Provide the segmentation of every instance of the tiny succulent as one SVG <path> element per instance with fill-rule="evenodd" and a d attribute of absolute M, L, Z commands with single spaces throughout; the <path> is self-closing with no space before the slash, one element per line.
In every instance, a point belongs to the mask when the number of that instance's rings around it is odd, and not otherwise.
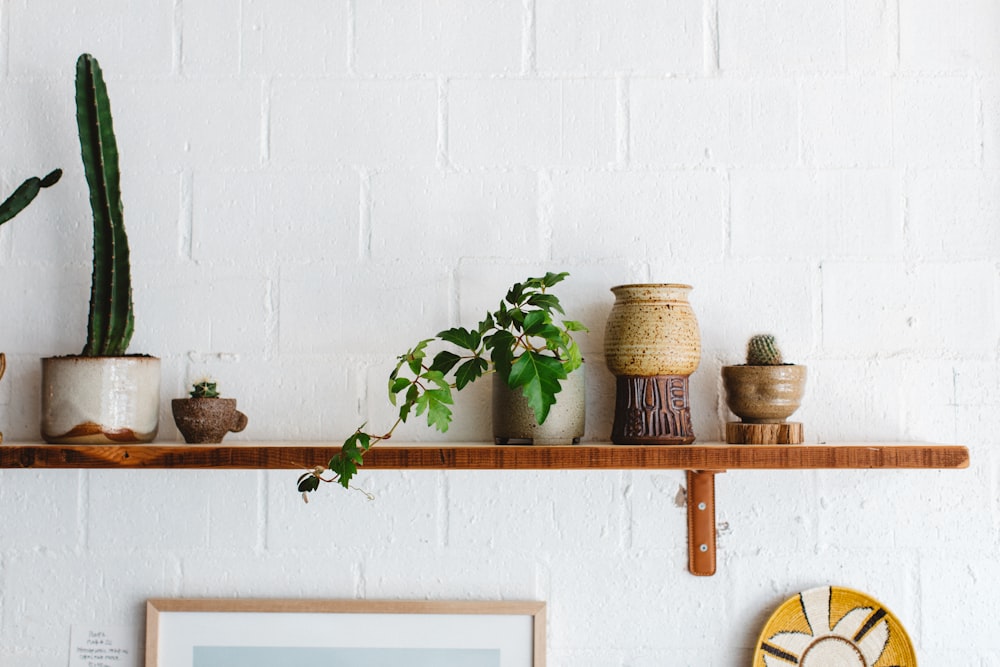
<path fill-rule="evenodd" d="M 426 416 L 427 425 L 446 433 L 452 419 L 453 390 L 459 391 L 488 373 L 495 372 L 512 388 L 522 391 L 539 424 L 544 422 L 561 389 L 561 382 L 583 363 L 581 353 L 572 333 L 588 330 L 578 321 L 560 319 L 564 312 L 558 298 L 547 290 L 563 280 L 569 273 L 549 273 L 542 277 L 529 278 L 512 286 L 495 311 L 489 312 L 475 328 L 455 327 L 438 333 L 436 337 L 422 340 L 398 358 L 398 363 L 388 378 L 388 398 L 398 409 L 397 419 L 387 432 L 373 434 L 360 427 L 344 443 L 325 466 L 318 466 L 300 476 L 297 489 L 304 494 L 316 490 L 321 482 L 337 482 L 346 488 L 362 463 L 364 454 L 375 444 L 391 437 L 394 430 L 411 416 Z M 432 346 L 446 344 L 452 349 L 443 349 L 432 354 Z M 328 469 L 333 477 L 323 477 Z"/>
<path fill-rule="evenodd" d="M 193 383 L 190 393 L 190 398 L 219 398 L 220 394 L 217 389 L 217 383 L 206 379 Z"/>
<path fill-rule="evenodd" d="M 774 335 L 768 334 L 758 334 L 752 336 L 749 340 L 747 346 L 746 364 L 752 366 L 770 366 L 783 365 L 784 363 L 781 352 L 776 343 Z"/>
<path fill-rule="evenodd" d="M 50 187 L 58 182 L 62 174 L 62 169 L 57 169 L 42 177 L 33 177 L 26 180 L 5 200 L 0 205 L 0 224 L 7 222 L 18 214 L 33 201 L 41 189 Z"/>

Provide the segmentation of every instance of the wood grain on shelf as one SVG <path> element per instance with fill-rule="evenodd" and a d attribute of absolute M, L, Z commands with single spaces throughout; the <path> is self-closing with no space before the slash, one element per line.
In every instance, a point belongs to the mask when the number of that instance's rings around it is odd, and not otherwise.
<path fill-rule="evenodd" d="M 956 445 L 892 443 L 854 443 L 811 445 L 729 445 L 722 443 L 698 443 L 682 446 L 628 446 L 590 443 L 555 447 L 436 442 L 377 444 L 365 457 L 365 469 L 675 469 L 708 470 L 763 469 L 966 468 L 970 461 L 967 447 Z M 235 442 L 210 445 L 191 445 L 179 443 L 156 443 L 145 445 L 52 445 L 33 443 L 0 443 L 0 468 L 303 469 L 325 463 L 340 444 L 327 442 Z"/>

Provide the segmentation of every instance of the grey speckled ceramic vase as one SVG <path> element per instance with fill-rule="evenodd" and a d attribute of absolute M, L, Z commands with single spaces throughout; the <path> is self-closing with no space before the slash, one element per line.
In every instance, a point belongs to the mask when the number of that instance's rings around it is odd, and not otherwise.
<path fill-rule="evenodd" d="M 635 284 L 612 287 L 616 300 L 607 322 L 604 347 L 607 366 L 616 377 L 616 404 L 611 440 L 617 444 L 687 444 L 694 441 L 688 394 L 688 378 L 697 368 L 700 362 L 701 344 L 697 320 L 688 300 L 691 286 L 679 284 Z"/>
<path fill-rule="evenodd" d="M 552 406 L 544 423 L 538 424 L 535 415 L 520 390 L 512 390 L 497 374 L 493 376 L 492 415 L 494 441 L 499 444 L 569 445 L 577 443 L 584 434 L 586 405 L 585 390 L 585 369 L 581 367 L 574 371 L 561 383 L 562 389 L 556 396 L 556 403 Z"/>

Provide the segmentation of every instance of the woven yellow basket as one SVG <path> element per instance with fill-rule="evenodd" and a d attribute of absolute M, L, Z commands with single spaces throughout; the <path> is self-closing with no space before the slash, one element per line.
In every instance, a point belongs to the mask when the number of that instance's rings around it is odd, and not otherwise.
<path fill-rule="evenodd" d="M 917 661 L 910 639 L 900 621 L 883 605 L 866 594 L 851 589 L 829 586 L 804 591 L 781 604 L 768 620 L 757 643 L 752 667 L 787 667 L 793 664 L 802 667 L 917 667 Z"/>

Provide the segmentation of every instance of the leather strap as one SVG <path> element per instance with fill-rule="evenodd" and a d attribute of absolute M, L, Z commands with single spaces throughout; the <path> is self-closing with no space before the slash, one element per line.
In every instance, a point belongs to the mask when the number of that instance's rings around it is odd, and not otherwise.
<path fill-rule="evenodd" d="M 716 573 L 716 535 L 715 512 L 715 471 L 697 471 L 687 470 L 687 506 L 688 530 L 689 571 L 696 576 L 710 576 Z"/>

